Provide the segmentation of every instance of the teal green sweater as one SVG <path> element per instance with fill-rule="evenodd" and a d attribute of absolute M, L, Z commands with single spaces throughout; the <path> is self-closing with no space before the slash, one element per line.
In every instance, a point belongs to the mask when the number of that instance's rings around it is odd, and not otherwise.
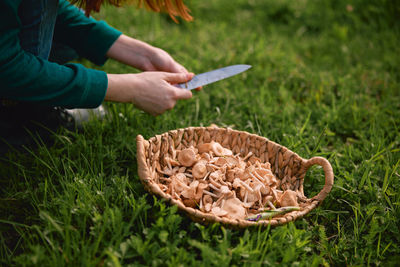
<path fill-rule="evenodd" d="M 18 7 L 22 0 L 0 0 L 0 98 L 4 98 L 21 101 L 29 101 L 47 105 L 71 108 L 91 108 L 99 106 L 104 99 L 108 83 L 107 77 L 105 72 L 86 68 L 79 64 L 69 64 L 61 65 L 44 60 L 22 49 L 20 45 L 18 36 L 21 26 L 21 22 L 17 12 Z M 121 33 L 106 24 L 84 16 L 80 11 L 62 0 L 59 5 L 56 29 L 65 43 L 75 49 L 80 55 L 99 65 L 105 64 L 106 58 L 105 54 Z"/>

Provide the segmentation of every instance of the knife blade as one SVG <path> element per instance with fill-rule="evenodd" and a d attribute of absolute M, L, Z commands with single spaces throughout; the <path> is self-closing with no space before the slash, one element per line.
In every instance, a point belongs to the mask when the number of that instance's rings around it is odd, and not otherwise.
<path fill-rule="evenodd" d="M 250 68 L 251 68 L 251 65 L 240 64 L 238 65 L 233 65 L 203 73 L 194 76 L 189 82 L 177 84 L 176 86 L 183 89 L 190 90 L 203 86 L 208 84 L 213 83 L 226 78 L 233 76 L 245 71 Z"/>

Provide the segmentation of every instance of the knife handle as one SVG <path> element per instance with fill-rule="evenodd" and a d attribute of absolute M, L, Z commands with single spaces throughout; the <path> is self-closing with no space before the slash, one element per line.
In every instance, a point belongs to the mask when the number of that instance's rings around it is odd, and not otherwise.
<path fill-rule="evenodd" d="M 178 84 L 174 84 L 175 87 L 177 87 L 181 89 L 191 90 L 192 89 L 188 89 L 188 84 L 186 83 L 182 83 Z"/>

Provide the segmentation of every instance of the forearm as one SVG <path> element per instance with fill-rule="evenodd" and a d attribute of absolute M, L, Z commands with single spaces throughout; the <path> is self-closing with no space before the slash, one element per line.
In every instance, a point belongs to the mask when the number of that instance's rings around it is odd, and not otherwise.
<path fill-rule="evenodd" d="M 110 48 L 107 53 L 107 57 L 114 59 L 120 62 L 142 70 L 153 70 L 150 65 L 151 65 L 149 58 L 155 53 L 157 52 L 157 48 L 139 40 L 132 38 L 122 34 L 114 43 Z"/>

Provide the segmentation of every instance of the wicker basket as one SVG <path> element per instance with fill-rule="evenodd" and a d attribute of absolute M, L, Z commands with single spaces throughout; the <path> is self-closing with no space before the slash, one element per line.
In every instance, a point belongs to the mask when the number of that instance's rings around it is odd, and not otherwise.
<path fill-rule="evenodd" d="M 281 225 L 295 220 L 304 216 L 322 202 L 331 190 L 334 180 L 334 176 L 332 168 L 330 164 L 325 158 L 319 157 L 314 157 L 307 160 L 302 158 L 298 155 L 285 147 L 271 141 L 264 137 L 259 136 L 242 131 L 233 130 L 228 128 L 208 127 L 189 127 L 189 128 L 174 130 L 156 136 L 146 140 L 140 135 L 137 136 L 137 151 L 138 171 L 141 182 L 150 193 L 157 195 L 165 199 L 178 206 L 178 208 L 186 213 L 195 221 L 203 223 L 219 222 L 232 227 L 245 227 L 255 225 Z M 223 217 L 218 217 L 212 214 L 203 212 L 198 209 L 187 207 L 180 201 L 173 198 L 161 190 L 157 183 L 159 177 L 156 171 L 156 163 L 170 153 L 171 147 L 178 150 L 204 143 L 208 143 L 212 140 L 218 142 L 224 147 L 230 149 L 234 154 L 239 153 L 243 156 L 251 151 L 256 156 L 263 162 L 270 162 L 272 171 L 281 182 L 281 188 L 285 190 L 289 189 L 294 190 L 298 190 L 303 197 L 305 205 L 298 211 L 294 211 L 278 217 L 274 217 L 268 220 L 261 220 L 256 222 L 244 220 L 235 220 Z M 304 178 L 308 168 L 315 164 L 322 166 L 325 173 L 325 185 L 319 194 L 311 198 L 305 198 L 303 188 Z"/>

